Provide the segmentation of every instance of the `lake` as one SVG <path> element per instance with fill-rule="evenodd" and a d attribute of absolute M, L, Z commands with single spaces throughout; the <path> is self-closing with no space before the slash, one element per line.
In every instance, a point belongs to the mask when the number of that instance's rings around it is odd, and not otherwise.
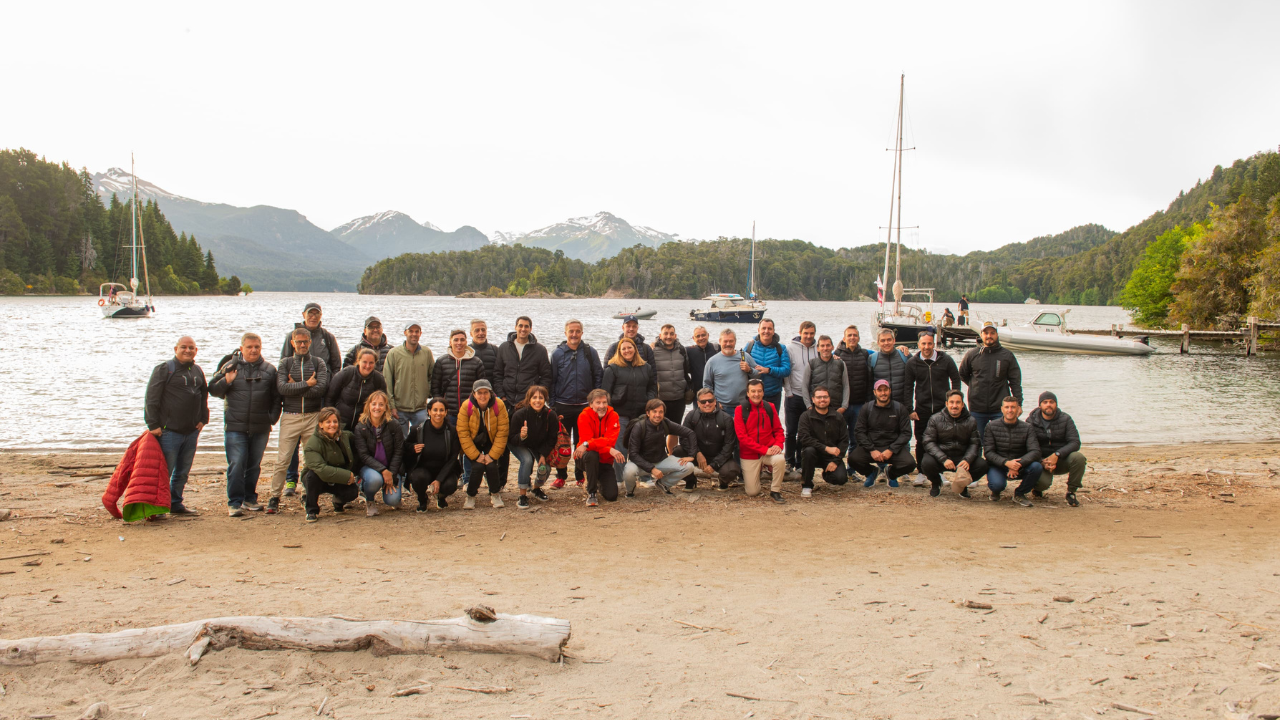
<path fill-rule="evenodd" d="M 143 431 L 142 409 L 145 384 L 154 365 L 169 358 L 178 336 L 193 335 L 200 349 L 196 360 L 210 377 L 218 360 L 238 346 L 240 334 L 249 330 L 264 336 L 264 353 L 273 363 L 305 302 L 318 301 L 324 308 L 324 325 L 335 334 L 344 353 L 359 338 L 364 318 L 376 314 L 393 337 L 400 337 L 402 324 L 412 319 L 423 326 L 423 340 L 438 357 L 452 328 L 466 328 L 471 317 L 488 321 L 491 342 L 502 342 L 519 314 L 533 317 L 535 335 L 551 350 L 563 339 L 562 326 L 569 317 L 584 321 L 586 339 L 602 354 L 620 332 L 620 322 L 609 317 L 623 307 L 659 310 L 655 318 L 641 322 L 641 333 L 652 342 L 662 324 L 671 322 L 687 345 L 695 324 L 688 319 L 689 309 L 706 305 L 700 300 L 612 300 L 460 299 L 456 298 L 260 292 L 243 297 L 157 297 L 157 314 L 144 320 L 103 320 L 94 297 L 0 297 L 0 402 L 10 415 L 0 429 L 0 448 L 31 450 L 98 450 L 123 448 Z M 1280 398 L 1280 353 L 1245 358 L 1239 346 L 1225 348 L 1216 343 L 1193 343 L 1192 354 L 1180 355 L 1177 342 L 1154 340 L 1158 352 L 1146 357 L 1101 357 L 1029 352 L 1018 353 L 1029 403 L 1047 388 L 1057 393 L 1062 408 L 1074 417 L 1085 443 L 1106 444 L 1257 441 L 1280 438 L 1280 425 L 1269 421 Z M 847 324 L 859 325 L 866 347 L 876 303 L 773 301 L 768 311 L 785 339 L 793 338 L 802 319 L 813 320 L 821 333 L 839 338 Z M 1131 322 L 1125 310 L 1112 307 L 1073 307 L 1069 318 L 1072 328 L 1103 328 Z M 1039 310 L 1062 306 L 973 305 L 976 318 L 1028 322 Z M 202 450 L 221 448 L 221 402 L 210 397 L 211 425 L 202 437 Z M 755 334 L 752 325 L 736 325 L 740 338 Z M 714 339 L 721 326 L 708 326 Z M 957 361 L 964 350 L 952 350 Z"/>

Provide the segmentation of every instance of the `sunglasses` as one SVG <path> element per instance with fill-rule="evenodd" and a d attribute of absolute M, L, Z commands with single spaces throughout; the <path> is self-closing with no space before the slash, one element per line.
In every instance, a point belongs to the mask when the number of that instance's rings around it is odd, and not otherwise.
<path fill-rule="evenodd" d="M 696 402 L 700 405 L 706 405 L 713 404 L 717 401 L 713 398 L 711 399 L 700 399 Z"/>

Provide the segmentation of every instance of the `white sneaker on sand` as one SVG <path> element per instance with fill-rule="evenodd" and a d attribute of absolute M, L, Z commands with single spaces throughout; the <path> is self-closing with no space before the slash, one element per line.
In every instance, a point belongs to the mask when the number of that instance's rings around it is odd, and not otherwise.
<path fill-rule="evenodd" d="M 504 507 L 504 504 L 500 494 L 495 493 L 490 495 L 491 503 L 492 507 L 496 508 L 500 508 Z"/>
<path fill-rule="evenodd" d="M 367 502 L 366 507 L 366 517 L 374 517 L 380 514 L 379 510 L 374 502 Z"/>
<path fill-rule="evenodd" d="M 475 510 L 475 497 L 468 495 L 466 498 L 464 505 L 464 509 L 471 510 Z"/>
<path fill-rule="evenodd" d="M 927 479 L 922 473 L 917 473 L 913 481 L 913 486 L 918 487 L 923 487 L 929 484 Z"/>
<path fill-rule="evenodd" d="M 807 498 L 811 497 L 812 493 L 812 488 L 802 488 L 801 495 L 803 498 Z"/>

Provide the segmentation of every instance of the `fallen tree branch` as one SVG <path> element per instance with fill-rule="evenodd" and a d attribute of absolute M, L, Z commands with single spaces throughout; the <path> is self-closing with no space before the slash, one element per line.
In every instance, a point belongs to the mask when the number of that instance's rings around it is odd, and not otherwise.
<path fill-rule="evenodd" d="M 125 630 L 112 633 L 84 633 L 0 641 L 0 665 L 25 665 L 66 660 L 82 663 L 98 663 L 117 659 L 154 657 L 183 651 L 194 666 L 208 649 L 219 650 L 236 646 L 253 650 L 306 650 L 322 652 L 369 650 L 376 655 L 423 654 L 446 650 L 531 655 L 555 662 L 571 635 L 571 624 L 566 620 L 529 615 L 498 614 L 493 622 L 479 622 L 467 617 L 425 621 L 350 621 L 328 618 L 244 616 L 205 619 L 186 623 Z"/>

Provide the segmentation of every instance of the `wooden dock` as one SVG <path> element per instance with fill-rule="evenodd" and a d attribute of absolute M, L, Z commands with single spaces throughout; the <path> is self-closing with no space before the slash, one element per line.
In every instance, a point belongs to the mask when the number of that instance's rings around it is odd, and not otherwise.
<path fill-rule="evenodd" d="M 1180 352 L 1184 354 L 1190 352 L 1190 343 L 1191 339 L 1228 341 L 1235 340 L 1244 340 L 1246 357 L 1257 355 L 1259 332 L 1265 330 L 1280 330 L 1280 323 L 1265 323 L 1254 317 L 1250 317 L 1246 325 L 1238 330 L 1192 330 L 1185 324 L 1178 330 L 1127 329 L 1122 325 L 1112 325 L 1109 330 L 1069 330 L 1074 334 L 1122 337 L 1164 337 L 1181 339 Z"/>

